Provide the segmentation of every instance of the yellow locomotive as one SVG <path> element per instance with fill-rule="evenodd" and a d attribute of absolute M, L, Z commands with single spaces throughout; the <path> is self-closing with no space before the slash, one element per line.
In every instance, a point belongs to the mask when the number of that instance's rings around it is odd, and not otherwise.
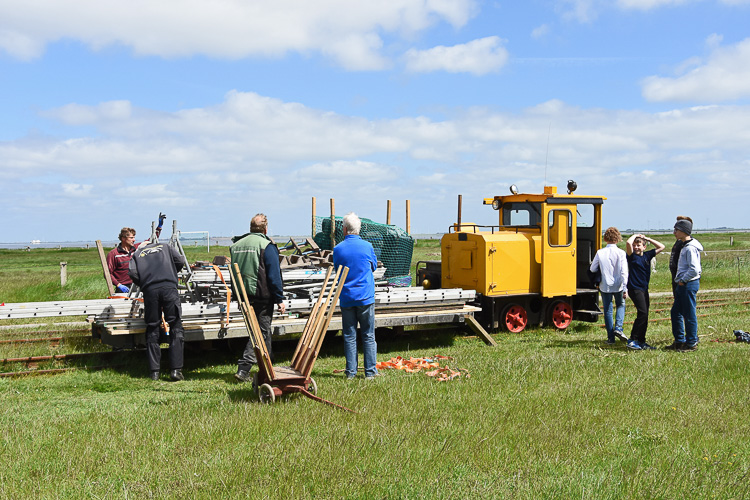
<path fill-rule="evenodd" d="M 546 186 L 542 194 L 518 194 L 515 186 L 511 186 L 511 195 L 483 199 L 485 203 L 498 212 L 498 224 L 490 226 L 461 222 L 459 201 L 459 219 L 441 239 L 441 262 L 426 262 L 424 268 L 418 267 L 418 283 L 428 287 L 463 288 L 477 291 L 477 301 L 482 310 L 480 321 L 488 329 L 502 328 L 512 332 L 521 332 L 528 325 L 549 325 L 559 329 L 566 329 L 573 320 L 595 322 L 601 313 L 598 304 L 598 293 L 588 269 L 601 243 L 601 224 L 603 196 L 581 196 L 574 194 L 576 182 L 568 181 L 568 194 L 558 194 L 556 187 Z"/>

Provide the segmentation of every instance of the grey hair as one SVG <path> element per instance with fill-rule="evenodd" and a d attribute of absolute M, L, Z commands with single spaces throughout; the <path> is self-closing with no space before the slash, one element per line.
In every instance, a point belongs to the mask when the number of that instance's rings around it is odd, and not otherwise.
<path fill-rule="evenodd" d="M 359 217 L 354 212 L 350 212 L 343 217 L 343 224 L 348 234 L 359 235 L 361 227 L 361 221 Z"/>

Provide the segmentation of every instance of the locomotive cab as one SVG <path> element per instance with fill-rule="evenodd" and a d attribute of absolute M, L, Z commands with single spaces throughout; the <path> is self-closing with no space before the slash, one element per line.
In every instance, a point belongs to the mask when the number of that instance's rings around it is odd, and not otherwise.
<path fill-rule="evenodd" d="M 500 328 L 519 333 L 530 324 L 549 325 L 559 329 L 567 328 L 572 320 L 595 321 L 601 313 L 598 306 L 598 292 L 591 280 L 588 270 L 596 252 L 601 246 L 601 215 L 604 196 L 559 195 L 556 188 L 549 186 L 540 194 L 515 194 L 484 199 L 484 205 L 491 205 L 498 213 L 498 225 L 485 226 L 471 223 L 455 223 L 441 241 L 441 286 L 476 290 L 482 313 L 480 320 L 485 328 L 494 329 Z"/>

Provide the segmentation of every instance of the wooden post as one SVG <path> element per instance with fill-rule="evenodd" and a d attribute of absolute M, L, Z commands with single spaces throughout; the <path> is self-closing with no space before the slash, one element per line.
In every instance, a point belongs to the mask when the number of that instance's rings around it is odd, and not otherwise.
<path fill-rule="evenodd" d="M 331 224 L 331 231 L 330 235 L 331 239 L 331 249 L 333 250 L 336 244 L 335 239 L 335 202 L 333 198 L 331 198 L 330 201 Z"/>
<path fill-rule="evenodd" d="M 461 231 L 462 211 L 462 196 L 460 193 L 458 196 L 457 223 L 456 229 L 457 231 Z"/>
<path fill-rule="evenodd" d="M 387 200 L 387 208 L 386 223 L 387 225 L 391 225 L 391 200 Z"/>
<path fill-rule="evenodd" d="M 103 270 L 103 273 L 108 287 L 109 295 L 110 296 L 114 295 L 114 288 L 108 268 L 106 258 L 101 241 L 96 239 L 96 244 L 100 258 Z"/>
<path fill-rule="evenodd" d="M 314 238 L 316 234 L 316 198 L 312 197 L 311 219 L 311 237 Z"/>
<path fill-rule="evenodd" d="M 730 243 L 729 241 L 730 246 L 733 246 L 733 236 L 730 236 Z"/>
<path fill-rule="evenodd" d="M 67 262 L 60 262 L 60 271 L 61 287 L 65 286 L 67 282 Z"/>
<path fill-rule="evenodd" d="M 406 200 L 406 230 L 407 234 L 410 234 L 410 200 Z"/>

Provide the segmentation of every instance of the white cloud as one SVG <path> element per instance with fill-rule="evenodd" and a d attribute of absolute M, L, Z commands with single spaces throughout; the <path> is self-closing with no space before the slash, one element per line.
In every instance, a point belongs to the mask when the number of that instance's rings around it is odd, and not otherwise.
<path fill-rule="evenodd" d="M 523 192 L 537 192 L 546 177 L 551 184 L 561 186 L 569 177 L 578 180 L 580 193 L 608 195 L 608 216 L 637 217 L 625 201 L 634 197 L 650 200 L 646 211 L 680 212 L 682 200 L 708 192 L 715 193 L 704 204 L 733 215 L 743 193 L 750 190 L 750 179 L 745 174 L 750 153 L 750 107 L 718 105 L 676 109 L 662 113 L 578 108 L 553 100 L 514 114 L 477 107 L 457 112 L 442 121 L 419 115 L 381 121 L 343 115 L 253 94 L 233 91 L 215 106 L 162 113 L 122 103 L 89 106 L 71 105 L 45 113 L 65 124 L 94 126 L 92 136 L 0 142 L 0 175 L 4 179 L 2 209 L 11 221 L 28 211 L 42 209 L 63 228 L 76 218 L 89 224 L 134 225 L 119 213 L 119 201 L 128 203 L 127 218 L 152 218 L 169 205 L 170 215 L 185 220 L 184 230 L 211 228 L 212 235 L 246 230 L 248 216 L 260 211 L 270 214 L 279 230 L 307 232 L 307 222 L 300 215 L 311 196 L 335 197 L 337 210 L 380 214 L 385 199 L 412 199 L 412 223 L 424 231 L 444 231 L 455 215 L 455 194 L 462 193 L 467 206 L 466 220 L 487 221 L 484 212 L 471 213 L 472 200 L 507 192 L 507 186 L 515 181 Z M 728 177 L 720 172 L 729 172 L 734 179 L 731 190 L 721 191 Z M 70 203 L 71 197 L 85 198 L 86 204 Z"/>
<path fill-rule="evenodd" d="M 598 6 L 599 2 L 596 0 L 559 0 L 558 10 L 562 11 L 562 18 L 569 20 L 574 20 L 583 23 L 591 22 L 598 16 Z"/>
<path fill-rule="evenodd" d="M 535 39 L 539 39 L 543 38 L 549 34 L 550 30 L 549 25 L 545 24 L 543 24 L 533 29 L 531 33 L 531 37 Z"/>
<path fill-rule="evenodd" d="M 80 184 L 64 183 L 61 187 L 66 195 L 73 197 L 87 197 L 91 195 L 91 192 L 94 186 L 90 184 L 84 185 Z"/>
<path fill-rule="evenodd" d="M 666 7 L 679 7 L 693 3 L 704 2 L 716 2 L 727 5 L 733 6 L 750 5 L 750 0 L 617 0 L 613 2 L 610 0 L 556 0 L 556 10 L 560 12 L 563 19 L 575 21 L 582 23 L 590 23 L 596 20 L 600 12 L 613 7 L 622 10 L 633 10 L 648 11 L 659 8 Z"/>
<path fill-rule="evenodd" d="M 616 0 L 619 7 L 626 9 L 648 10 L 664 6 L 682 5 L 690 2 L 694 2 L 696 0 Z"/>
<path fill-rule="evenodd" d="M 455 27 L 462 27 L 477 10 L 474 0 L 390 0 L 386 2 L 372 2 L 368 0 L 326 0 L 311 2 L 304 0 L 280 0 L 272 2 L 228 0 L 200 1 L 163 0 L 156 2 L 141 0 L 122 2 L 115 0 L 7 0 L 0 3 L 0 49 L 17 58 L 27 60 L 40 56 L 47 44 L 63 39 L 77 40 L 96 50 L 111 46 L 127 46 L 139 55 L 151 55 L 170 58 L 198 55 L 228 59 L 252 57 L 279 57 L 290 51 L 306 54 L 315 51 L 328 55 L 347 69 L 381 69 L 387 63 L 380 53 L 383 44 L 382 36 L 409 36 L 444 21 Z"/>
<path fill-rule="evenodd" d="M 409 49 L 405 55 L 406 70 L 410 72 L 423 73 L 438 71 L 444 71 L 454 73 L 471 73 L 478 76 L 497 71 L 508 61 L 508 52 L 502 45 L 502 40 L 496 36 L 492 36 L 449 47 L 439 46 L 424 50 Z"/>
<path fill-rule="evenodd" d="M 684 74 L 673 77 L 664 77 L 652 76 L 645 78 L 642 82 L 642 94 L 648 101 L 702 101 L 719 102 L 750 97 L 750 37 L 729 47 L 717 47 L 716 35 L 712 35 L 708 40 L 709 47 L 715 47 L 707 60 L 689 70 Z M 691 66 L 695 65 L 695 60 L 691 59 Z"/>

